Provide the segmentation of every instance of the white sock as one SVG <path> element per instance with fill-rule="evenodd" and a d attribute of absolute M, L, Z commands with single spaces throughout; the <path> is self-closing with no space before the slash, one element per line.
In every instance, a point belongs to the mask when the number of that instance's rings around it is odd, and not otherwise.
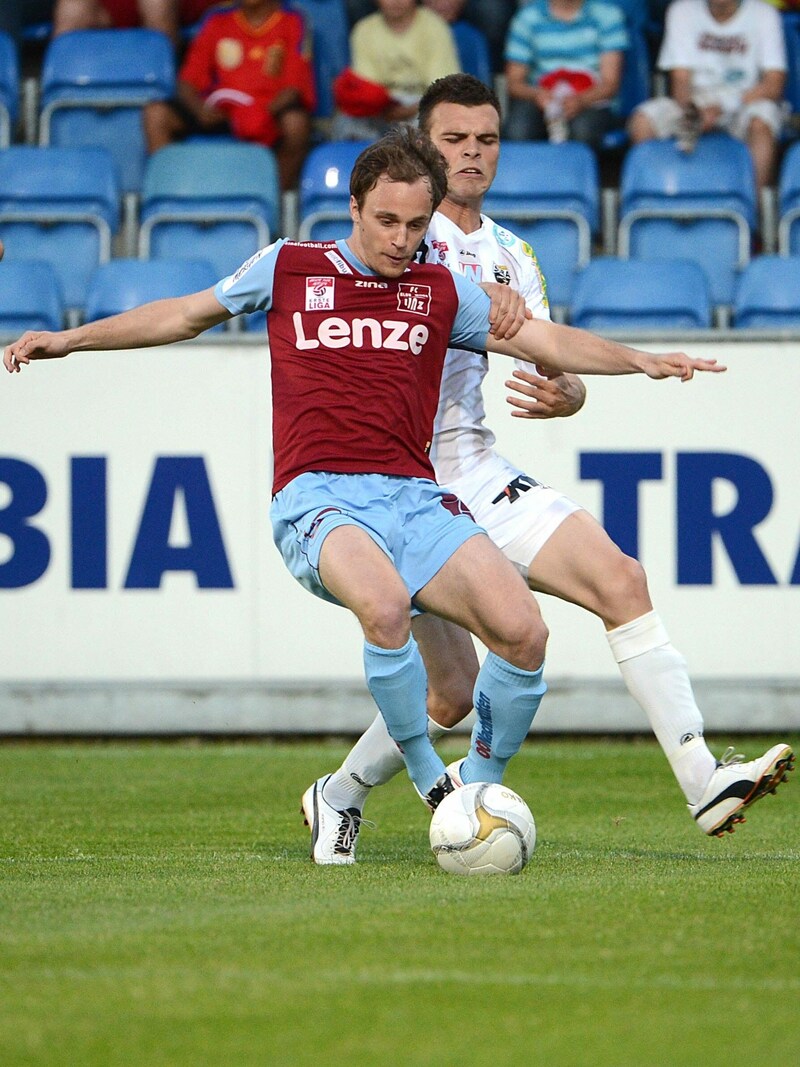
<path fill-rule="evenodd" d="M 671 644 L 667 633 L 656 612 L 652 611 L 607 633 L 609 643 L 629 692 L 643 709 L 689 804 L 698 802 L 716 766 L 716 760 L 706 745 L 703 735 L 704 725 L 702 715 L 696 704 L 685 660 Z"/>
<path fill-rule="evenodd" d="M 368 795 L 372 787 L 384 784 L 405 767 L 401 751 L 389 734 L 383 718 L 379 713 L 350 751 L 339 769 L 332 774 L 324 789 L 325 800 L 339 811 L 353 806 L 362 811 Z M 428 717 L 428 735 L 433 744 L 449 730 Z"/>

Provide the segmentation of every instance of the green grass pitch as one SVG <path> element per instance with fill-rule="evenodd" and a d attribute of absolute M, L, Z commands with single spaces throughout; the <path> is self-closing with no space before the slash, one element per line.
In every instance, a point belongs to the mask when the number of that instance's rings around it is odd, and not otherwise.
<path fill-rule="evenodd" d="M 0 747 L 0 1065 L 171 1067 L 274 1065 L 563 1067 L 727 1067 L 733 1064 L 792 1060 L 800 1017 L 800 780 L 791 780 L 752 809 L 745 824 L 723 840 L 707 839 L 695 828 L 660 751 L 651 741 L 575 739 L 531 741 L 510 766 L 507 782 L 527 799 L 537 820 L 538 842 L 532 861 L 519 878 L 458 878 L 439 871 L 427 845 L 427 814 L 403 775 L 372 796 L 366 814 L 378 825 L 363 831 L 356 868 L 317 868 L 308 861 L 308 834 L 298 810 L 300 793 L 313 778 L 337 765 L 347 749 L 339 742 L 8 744 Z M 747 737 L 738 746 L 752 758 L 777 739 Z M 446 761 L 464 748 L 446 745 Z"/>

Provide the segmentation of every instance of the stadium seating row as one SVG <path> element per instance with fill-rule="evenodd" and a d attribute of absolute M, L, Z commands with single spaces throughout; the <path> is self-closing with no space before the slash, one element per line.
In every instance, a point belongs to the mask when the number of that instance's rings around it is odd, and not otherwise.
<path fill-rule="evenodd" d="M 144 28 L 130 29 L 77 31 L 57 37 L 47 44 L 38 83 L 38 109 L 33 119 L 38 129 L 25 131 L 25 142 L 70 146 L 87 144 L 108 146 L 117 161 L 125 191 L 139 191 L 145 155 L 139 112 L 144 103 L 173 96 L 176 74 L 175 52 L 164 35 Z M 305 16 L 311 28 L 318 102 L 315 116 L 324 120 L 334 111 L 332 84 L 337 74 L 349 64 L 348 24 L 343 0 L 296 0 L 295 5 Z M 0 32 L 0 148 L 10 144 L 20 112 L 20 68 L 14 44 L 9 36 Z M 454 31 L 463 69 L 491 85 L 492 77 L 488 46 L 485 37 L 471 25 L 462 22 Z"/>
<path fill-rule="evenodd" d="M 737 276 L 749 261 L 758 226 L 757 199 L 751 156 L 744 144 L 724 134 L 705 136 L 691 155 L 679 151 L 673 141 L 655 141 L 629 147 L 622 165 L 618 200 L 613 206 L 613 218 L 601 198 L 596 157 L 587 146 L 578 143 L 508 142 L 504 145 L 495 181 L 485 199 L 483 208 L 497 223 L 514 231 L 535 249 L 547 278 L 551 301 L 558 308 L 571 306 L 576 273 L 589 264 L 595 249 L 638 260 L 674 258 L 693 260 L 706 273 L 712 305 L 721 309 L 733 304 Z M 317 147 L 308 158 L 301 180 L 299 214 L 301 239 L 327 239 L 344 235 L 347 225 L 347 181 L 353 161 L 363 145 L 331 142 Z M 777 250 L 782 255 L 800 255 L 800 142 L 788 146 L 781 168 L 777 209 Z"/>
<path fill-rule="evenodd" d="M 13 145 L 0 153 L 0 234 L 10 260 L 48 260 L 60 278 L 64 302 L 69 309 L 84 308 L 89 276 L 116 253 L 145 259 L 196 258 L 210 261 L 217 277 L 223 276 L 281 233 L 281 199 L 274 156 L 268 149 L 230 139 L 202 140 L 165 147 L 146 162 L 136 218 L 122 220 L 122 198 L 111 153 L 100 147 L 58 148 Z M 536 250 L 547 278 L 552 305 L 567 309 L 573 302 L 576 276 L 599 251 L 637 260 L 688 259 L 704 269 L 713 308 L 733 306 L 738 276 L 749 261 L 756 224 L 756 199 L 750 155 L 743 144 L 724 135 L 705 136 L 691 156 L 680 153 L 672 142 L 650 142 L 629 148 L 622 170 L 613 241 L 603 243 L 601 201 L 595 156 L 584 144 L 508 143 L 502 153 L 497 176 L 485 203 L 486 212 L 500 224 L 516 232 Z M 327 141 L 311 151 L 301 177 L 298 210 L 300 239 L 328 239 L 349 233 L 349 174 L 362 143 Z M 800 255 L 800 142 L 789 146 L 782 164 L 778 196 L 778 251 L 781 256 Z M 123 220 L 128 242 L 120 239 Z"/>
<path fill-rule="evenodd" d="M 39 99 L 34 120 L 26 112 L 27 122 L 38 127 L 26 130 L 25 142 L 61 146 L 105 145 L 117 161 L 124 191 L 139 192 L 145 157 L 139 112 L 145 102 L 172 96 L 176 74 L 173 50 L 163 35 L 144 29 L 128 29 L 111 32 L 99 30 L 78 31 L 53 39 L 46 48 L 38 88 Z M 296 0 L 311 26 L 318 93 L 317 118 L 328 119 L 333 113 L 332 80 L 349 62 L 347 23 L 342 0 Z M 621 120 L 650 93 L 651 81 L 648 50 L 643 30 L 633 25 L 620 88 Z M 19 113 L 19 69 L 12 41 L 0 33 L 0 146 L 10 144 Z M 453 27 L 463 69 L 491 85 L 493 80 L 486 37 L 468 23 L 462 21 Z M 627 143 L 622 126 L 606 136 L 605 148 L 616 149 Z"/>
<path fill-rule="evenodd" d="M 571 324 L 596 331 L 703 330 L 713 327 L 713 310 L 706 275 L 696 263 L 688 260 L 651 260 L 644 271 L 637 261 L 598 256 L 578 273 L 570 318 Z M 83 317 L 85 322 L 124 311 L 150 300 L 187 294 L 212 286 L 218 276 L 209 260 L 177 258 L 150 260 L 119 258 L 99 265 L 90 275 Z M 800 256 L 784 257 L 763 255 L 752 259 L 737 278 L 731 322 L 733 329 L 800 330 Z M 59 278 L 50 262 L 25 260 L 0 263 L 0 336 L 16 336 L 28 329 L 61 329 L 66 315 Z M 253 314 L 237 326 L 246 330 L 264 330 L 264 314 Z"/>

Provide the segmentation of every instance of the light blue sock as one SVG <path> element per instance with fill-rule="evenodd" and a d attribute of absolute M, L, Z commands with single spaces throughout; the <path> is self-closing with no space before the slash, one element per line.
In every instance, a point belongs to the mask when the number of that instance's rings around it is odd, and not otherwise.
<path fill-rule="evenodd" d="M 461 777 L 464 782 L 488 781 L 500 783 L 509 759 L 518 751 L 526 736 L 547 687 L 543 680 L 544 665 L 533 673 L 516 667 L 489 652 L 477 678 L 473 696 L 477 719 L 472 734 L 469 753 L 461 765 Z"/>
<path fill-rule="evenodd" d="M 444 764 L 435 751 L 427 733 L 428 719 L 426 706 L 427 676 L 416 642 L 412 635 L 405 645 L 398 649 L 383 649 L 364 641 L 364 666 L 368 687 L 385 721 L 389 735 L 401 747 L 409 776 L 420 793 L 426 794 L 445 771 Z"/>

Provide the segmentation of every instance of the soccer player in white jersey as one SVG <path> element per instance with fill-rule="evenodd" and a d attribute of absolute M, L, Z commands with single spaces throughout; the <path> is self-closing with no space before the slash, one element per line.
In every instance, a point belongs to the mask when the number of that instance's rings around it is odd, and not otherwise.
<path fill-rule="evenodd" d="M 511 464 L 494 450 L 495 437 L 485 425 L 481 385 L 487 370 L 487 358 L 474 352 L 450 350 L 446 359 L 432 451 L 437 479 L 467 504 L 475 518 L 522 573 L 532 590 L 549 593 L 586 608 L 602 621 L 610 648 L 628 689 L 645 712 L 700 830 L 719 837 L 743 819 L 743 811 L 782 782 L 795 757 L 787 744 L 776 745 L 759 758 L 746 763 L 730 750 L 718 761 L 705 744 L 702 715 L 695 702 L 685 660 L 673 646 L 649 596 L 646 576 L 639 562 L 621 552 L 591 515 L 570 499 Z M 431 221 L 426 239 L 429 257 L 479 281 L 505 281 L 520 290 L 534 317 L 549 318 L 545 289 L 532 248 L 481 214 L 482 201 L 496 173 L 499 151 L 500 108 L 495 94 L 472 76 L 459 74 L 434 81 L 420 103 L 419 123 L 447 159 L 448 193 Z M 353 864 L 365 800 L 373 787 L 386 782 L 403 767 L 403 758 L 378 715 L 335 773 L 318 778 L 303 795 L 303 810 L 312 833 L 311 856 L 319 864 Z M 432 615 L 419 615 L 412 626 L 428 672 L 429 735 L 436 740 L 472 711 L 473 683 L 479 666 L 472 641 L 465 631 Z M 519 395 L 511 401 L 520 417 L 537 418 L 571 414 L 581 406 L 584 392 L 580 380 L 568 375 L 540 379 L 520 368 L 511 386 Z M 485 780 L 484 742 L 491 728 L 478 707 L 468 756 L 447 768 L 456 782 Z"/>

